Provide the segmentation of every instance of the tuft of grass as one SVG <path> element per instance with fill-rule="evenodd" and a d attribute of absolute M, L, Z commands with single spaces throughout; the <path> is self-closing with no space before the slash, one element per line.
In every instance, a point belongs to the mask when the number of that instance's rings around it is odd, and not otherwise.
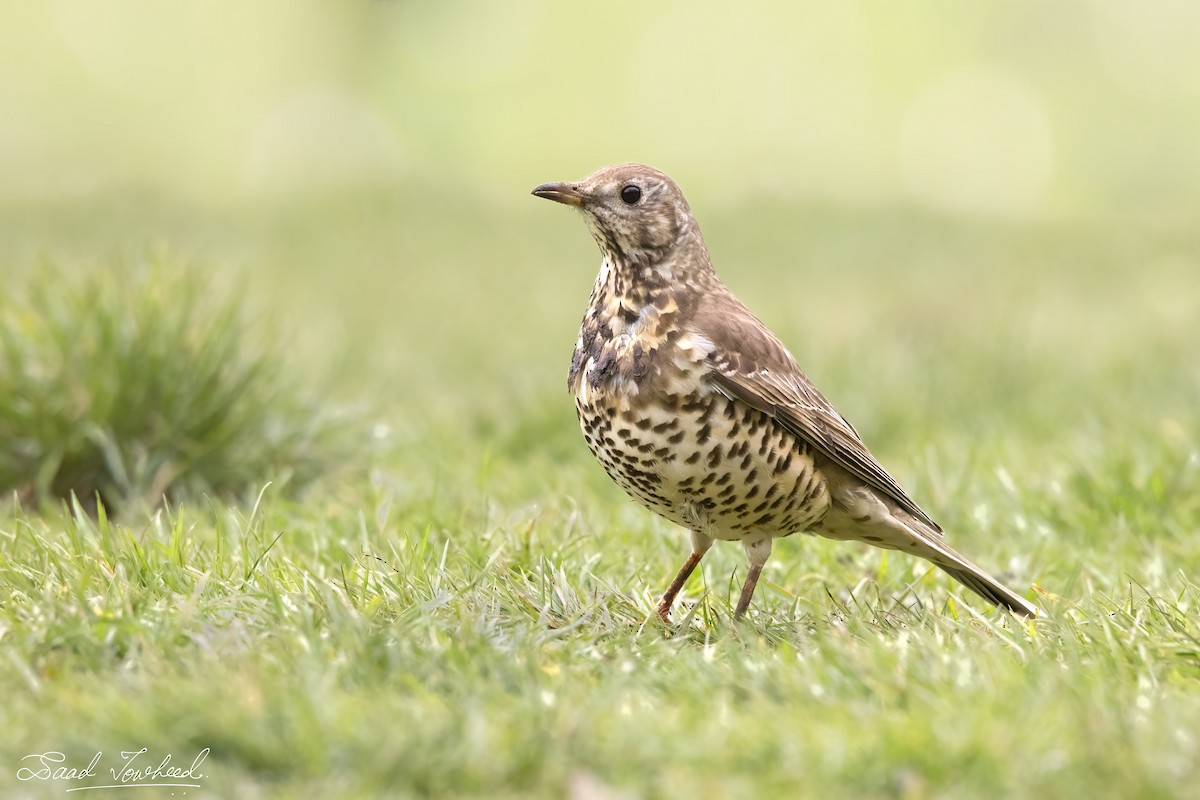
<path fill-rule="evenodd" d="M 212 272 L 178 258 L 158 255 L 131 262 L 110 264 L 83 271 L 53 264 L 36 272 L 19 290 L 0 286 L 0 490 L 26 503 L 74 496 L 93 510 L 97 501 L 112 509 L 199 496 L 236 497 L 270 481 L 300 486 L 337 461 L 337 436 L 330 417 L 298 384 L 267 332 L 249 322 L 242 298 L 212 287 Z"/>

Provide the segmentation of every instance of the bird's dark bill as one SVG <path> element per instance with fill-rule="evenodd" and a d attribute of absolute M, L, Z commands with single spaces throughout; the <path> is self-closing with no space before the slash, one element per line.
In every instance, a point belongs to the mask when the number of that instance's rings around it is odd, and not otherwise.
<path fill-rule="evenodd" d="M 532 191 L 533 195 L 568 205 L 577 207 L 582 205 L 586 199 L 586 195 L 579 191 L 573 184 L 558 182 L 541 184 Z"/>

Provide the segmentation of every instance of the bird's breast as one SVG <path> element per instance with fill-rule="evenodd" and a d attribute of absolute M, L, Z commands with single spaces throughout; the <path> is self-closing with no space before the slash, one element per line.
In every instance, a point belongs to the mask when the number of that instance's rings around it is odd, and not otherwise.
<path fill-rule="evenodd" d="M 671 318 L 656 310 L 644 311 L 630 322 L 611 317 L 585 318 L 576 343 L 568 383 L 577 398 L 589 405 L 604 397 L 621 410 L 664 396 L 680 396 L 691 392 L 705 382 L 706 358 L 711 349 L 710 343 L 673 325 Z"/>

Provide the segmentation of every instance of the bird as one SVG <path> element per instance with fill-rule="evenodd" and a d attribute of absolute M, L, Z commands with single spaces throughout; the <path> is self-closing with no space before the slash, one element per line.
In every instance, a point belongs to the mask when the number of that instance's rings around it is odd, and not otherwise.
<path fill-rule="evenodd" d="M 734 613 L 735 621 L 745 615 L 775 539 L 799 532 L 845 541 L 854 540 L 924 558 L 991 603 L 1021 617 L 1036 617 L 1040 610 L 945 543 L 943 530 L 878 462 L 855 429 L 808 379 L 787 347 L 724 284 L 713 268 L 704 238 L 681 189 L 665 172 L 643 164 L 628 163 L 602 167 L 580 181 L 541 183 L 531 194 L 578 209 L 603 256 L 573 351 L 567 380 L 586 445 L 614 482 L 638 503 L 689 531 L 692 551 L 656 606 L 666 624 L 677 596 L 715 540 L 741 542 L 750 563 Z"/>

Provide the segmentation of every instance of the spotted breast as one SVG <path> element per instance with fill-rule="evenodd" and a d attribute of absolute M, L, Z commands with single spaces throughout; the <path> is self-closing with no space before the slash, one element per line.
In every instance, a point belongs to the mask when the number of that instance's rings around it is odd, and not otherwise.
<path fill-rule="evenodd" d="M 574 351 L 568 381 L 586 444 L 615 483 L 647 508 L 676 523 L 715 539 L 738 540 L 752 534 L 777 537 L 809 528 L 828 510 L 829 495 L 811 447 L 780 429 L 764 412 L 724 395 L 704 377 L 710 372 L 714 343 L 692 327 L 696 306 L 664 286 L 645 293 L 638 307 L 622 302 L 627 294 L 619 285 L 619 273 L 605 263 L 597 279 Z"/>

